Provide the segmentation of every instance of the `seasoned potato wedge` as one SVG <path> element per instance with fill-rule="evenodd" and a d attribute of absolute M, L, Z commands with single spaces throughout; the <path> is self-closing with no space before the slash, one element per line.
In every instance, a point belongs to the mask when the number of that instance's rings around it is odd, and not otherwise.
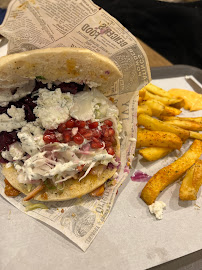
<path fill-rule="evenodd" d="M 163 112 L 165 108 L 165 105 L 158 101 L 154 99 L 149 99 L 151 100 L 147 100 L 142 103 L 143 104 L 147 105 L 151 110 L 152 112 L 152 116 L 154 116 L 159 117 Z"/>
<path fill-rule="evenodd" d="M 144 99 L 145 94 L 146 90 L 147 89 L 143 88 L 139 91 L 139 97 L 143 98 Z"/>
<path fill-rule="evenodd" d="M 151 93 L 155 95 L 161 96 L 164 97 L 172 98 L 173 96 L 168 92 L 161 88 L 157 86 L 152 84 L 153 83 L 148 83 L 150 84 L 147 84 L 144 88 Z"/>
<path fill-rule="evenodd" d="M 160 118 L 164 121 L 164 122 L 172 125 L 177 126 L 184 129 L 188 130 L 197 131 L 202 131 L 202 124 L 201 124 L 198 122 L 185 120 L 173 119 L 169 119 L 169 117 L 164 117 L 166 116 Z"/>
<path fill-rule="evenodd" d="M 154 146 L 161 147 L 163 147 L 173 149 L 180 149 L 182 145 L 182 140 L 175 134 L 169 132 L 157 131 L 152 131 L 144 129 L 139 128 L 137 134 L 137 142 L 136 146 L 137 148 Z"/>
<path fill-rule="evenodd" d="M 190 138 L 195 139 L 202 140 L 202 134 L 201 133 L 193 132 L 195 131 L 190 131 Z"/>
<path fill-rule="evenodd" d="M 202 123 L 202 117 L 179 117 L 175 116 L 177 117 L 171 116 L 167 116 L 163 117 L 162 115 L 162 120 L 170 120 L 168 121 L 172 120 L 176 120 L 187 121 L 192 121 L 200 123 Z"/>
<path fill-rule="evenodd" d="M 150 161 L 154 161 L 162 158 L 174 150 L 169 148 L 163 147 L 146 147 L 148 148 L 144 148 L 139 150 L 139 154 L 143 156 L 146 160 Z"/>
<path fill-rule="evenodd" d="M 172 116 L 179 115 L 182 111 L 176 108 L 169 106 L 165 106 L 165 108 L 161 115 L 162 116 Z"/>
<path fill-rule="evenodd" d="M 152 116 L 152 111 L 150 107 L 145 104 L 142 104 L 138 106 L 137 111 L 137 117 L 139 114 L 143 114 L 141 113 L 146 114 Z"/>
<path fill-rule="evenodd" d="M 146 91 L 144 96 L 144 100 L 146 100 L 155 99 L 159 101 L 165 105 L 171 105 L 176 104 L 182 101 L 183 100 L 178 98 L 174 98 L 162 97 L 157 95 L 153 95 L 153 94 L 147 91 Z"/>
<path fill-rule="evenodd" d="M 188 138 L 189 138 L 190 134 L 189 131 L 185 130 L 180 128 L 166 123 L 157 119 L 153 118 L 150 116 L 144 114 L 140 114 L 138 117 L 138 125 L 143 125 L 146 129 L 160 131 L 170 132 L 175 134 L 181 138 L 183 142 Z"/>
<path fill-rule="evenodd" d="M 197 160 L 194 166 L 193 166 L 187 171 L 186 175 L 183 180 L 180 188 L 179 195 L 180 199 L 183 200 L 196 200 L 197 198 L 197 194 L 199 189 L 202 184 L 202 160 Z"/>
<path fill-rule="evenodd" d="M 161 191 L 163 191 L 166 187 L 174 182 L 178 179 L 198 160 L 202 153 L 202 142 L 198 140 L 195 140 L 190 147 L 187 152 L 186 152 L 178 159 L 169 165 L 159 170 L 147 183 L 142 191 L 141 196 L 141 197 L 145 203 L 149 205 L 153 203 L 156 199 Z"/>

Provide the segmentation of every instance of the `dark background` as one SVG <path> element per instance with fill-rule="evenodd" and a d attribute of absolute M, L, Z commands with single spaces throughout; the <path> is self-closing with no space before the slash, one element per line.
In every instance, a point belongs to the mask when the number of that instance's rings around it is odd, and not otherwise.
<path fill-rule="evenodd" d="M 202 68 L 202 2 L 200 1 L 188 3 L 174 3 L 162 2 L 154 0 L 94 0 L 95 3 L 104 9 L 124 25 L 128 30 L 170 61 L 174 64 L 183 64 L 190 65 Z"/>
<path fill-rule="evenodd" d="M 96 4 L 103 8 L 123 24 L 128 30 L 170 61 L 174 64 L 183 64 L 190 65 L 202 68 L 202 2 L 200 1 L 188 3 L 172 3 L 162 2 L 155 0 L 93 0 Z M 0 9 L 0 23 L 2 22 L 6 11 Z"/>

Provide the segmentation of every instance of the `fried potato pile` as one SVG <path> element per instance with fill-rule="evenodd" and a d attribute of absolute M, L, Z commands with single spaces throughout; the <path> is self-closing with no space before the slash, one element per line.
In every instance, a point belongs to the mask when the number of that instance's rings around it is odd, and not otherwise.
<path fill-rule="evenodd" d="M 142 191 L 141 198 L 149 205 L 155 201 L 161 191 L 165 189 L 169 185 L 177 180 L 186 173 L 181 185 L 179 197 L 182 200 L 196 200 L 198 191 L 202 183 L 202 161 L 199 159 L 202 153 L 202 133 L 198 133 L 202 130 L 202 117 L 179 117 L 182 107 L 187 108 L 187 100 L 180 96 L 174 96 L 174 92 L 166 91 L 159 87 L 150 83 L 139 91 L 139 98 L 137 114 L 138 118 L 137 146 L 138 152 L 142 157 L 148 161 L 154 161 L 164 157 L 175 149 L 181 150 L 180 149 L 187 139 L 195 139 L 188 151 L 174 162 L 158 171 L 148 182 Z"/>

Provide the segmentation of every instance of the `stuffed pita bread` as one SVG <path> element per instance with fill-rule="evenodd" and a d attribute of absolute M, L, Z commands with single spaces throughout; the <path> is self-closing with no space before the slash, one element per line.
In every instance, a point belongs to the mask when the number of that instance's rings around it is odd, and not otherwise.
<path fill-rule="evenodd" d="M 118 117 L 118 108 L 105 96 L 114 83 L 121 77 L 121 73 L 113 62 L 106 57 L 86 49 L 62 48 L 36 50 L 2 57 L 0 61 L 0 80 L 1 84 L 0 95 L 1 112 L 0 117 L 1 126 L 0 131 L 0 144 L 2 172 L 13 187 L 27 195 L 27 200 L 31 198 L 42 201 L 61 201 L 83 196 L 99 187 L 114 175 L 118 168 L 120 155 L 120 144 L 119 140 L 120 124 Z"/>

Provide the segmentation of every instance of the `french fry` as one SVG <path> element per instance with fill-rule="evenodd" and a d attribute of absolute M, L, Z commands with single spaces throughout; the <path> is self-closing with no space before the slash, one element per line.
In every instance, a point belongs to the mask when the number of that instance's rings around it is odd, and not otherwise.
<path fill-rule="evenodd" d="M 183 178 L 181 186 L 179 192 L 179 198 L 182 200 L 195 200 L 196 198 L 195 190 L 192 183 L 193 178 L 194 166 L 192 166 L 187 172 L 184 178 Z"/>
<path fill-rule="evenodd" d="M 169 106 L 165 106 L 165 108 L 161 115 L 164 116 L 172 116 L 179 115 L 182 111 L 176 108 Z"/>
<path fill-rule="evenodd" d="M 179 109 L 183 108 L 185 103 L 183 99 L 180 100 L 180 101 L 173 104 L 171 105 L 174 107 L 178 109 Z"/>
<path fill-rule="evenodd" d="M 193 132 L 195 131 L 190 131 L 190 138 L 195 139 L 202 140 L 202 134 L 201 133 Z"/>
<path fill-rule="evenodd" d="M 199 123 L 201 123 L 202 125 L 202 117 L 180 117 L 168 116 L 166 117 L 167 116 L 163 117 L 160 119 L 165 120 L 174 120 L 189 121 L 193 121 Z"/>
<path fill-rule="evenodd" d="M 146 91 L 143 99 L 146 100 L 155 99 L 159 101 L 165 105 L 171 105 L 171 104 L 173 105 L 182 101 L 182 99 L 176 98 L 172 98 L 162 97 L 157 95 L 153 95 L 153 94 L 147 91 Z"/>
<path fill-rule="evenodd" d="M 193 177 L 193 182 L 192 180 L 193 185 L 195 188 L 198 194 L 198 191 L 200 187 L 202 184 L 202 160 L 197 160 L 195 164 L 195 167 Z"/>
<path fill-rule="evenodd" d="M 173 125 L 187 130 L 196 131 L 202 131 L 202 124 L 201 124 L 197 122 L 192 121 L 178 120 L 179 119 L 173 120 L 166 120 L 166 117 L 162 117 L 162 119 L 165 123 Z"/>
<path fill-rule="evenodd" d="M 147 89 L 143 88 L 139 91 L 139 97 L 144 98 L 146 90 Z"/>
<path fill-rule="evenodd" d="M 142 200 L 147 204 L 149 205 L 153 203 L 156 199 L 161 191 L 163 191 L 166 187 L 174 182 L 182 176 L 196 161 L 201 156 L 202 152 L 202 142 L 198 140 L 195 140 L 190 147 L 187 152 L 186 152 L 178 159 L 169 165 L 163 168 L 156 173 L 147 183 L 142 191 L 141 196 Z"/>
<path fill-rule="evenodd" d="M 149 99 L 151 100 L 147 100 L 142 103 L 143 104 L 147 105 L 149 108 L 150 106 L 150 108 L 152 112 L 152 116 L 160 117 L 159 116 L 161 115 L 165 108 L 165 105 L 164 105 L 160 102 L 154 99 Z"/>
<path fill-rule="evenodd" d="M 146 85 L 145 88 L 146 90 L 155 95 L 161 96 L 164 97 L 172 98 L 172 95 L 168 92 L 161 88 L 157 86 L 152 84 L 153 83 L 150 83 Z"/>
<path fill-rule="evenodd" d="M 183 120 L 188 120 L 197 122 L 202 123 L 202 117 L 195 117 L 189 118 L 183 117 Z M 180 117 L 180 119 L 181 119 L 181 118 Z"/>
<path fill-rule="evenodd" d="M 141 104 L 141 103 L 143 100 L 142 96 L 141 98 L 140 96 L 138 100 L 138 105 Z"/>
<path fill-rule="evenodd" d="M 161 131 L 170 132 L 175 134 L 181 138 L 183 142 L 190 137 L 190 132 L 186 130 L 180 128 L 166 123 L 157 119 L 153 118 L 150 116 L 144 114 L 140 114 L 138 117 L 138 125 L 142 125 L 147 129 L 157 131 Z"/>
<path fill-rule="evenodd" d="M 178 115 L 182 112 L 179 109 L 164 105 L 164 104 L 157 100 L 153 99 L 150 99 L 145 101 L 142 103 L 147 105 L 151 108 L 152 112 L 152 115 L 158 117 L 161 115 L 164 116 L 173 116 Z"/>
<path fill-rule="evenodd" d="M 196 200 L 197 198 L 197 194 L 199 189 L 202 184 L 202 160 L 197 160 L 194 166 L 188 170 L 186 175 L 183 180 L 180 189 L 179 196 L 181 200 Z"/>
<path fill-rule="evenodd" d="M 180 149 L 182 145 L 182 142 L 180 138 L 175 134 L 169 132 L 157 131 L 152 131 L 144 129 L 139 128 L 137 132 L 137 142 L 136 146 L 137 148 L 154 146 L 159 147 L 164 147 L 172 149 Z"/>
<path fill-rule="evenodd" d="M 139 154 L 143 156 L 146 160 L 150 161 L 154 161 L 162 158 L 168 154 L 173 151 L 173 149 L 160 147 L 146 147 L 148 148 L 144 148 L 139 150 Z"/>
<path fill-rule="evenodd" d="M 152 111 L 150 107 L 145 104 L 142 104 L 138 106 L 137 111 L 137 117 L 139 114 L 143 114 L 141 113 L 146 114 L 152 116 Z"/>

